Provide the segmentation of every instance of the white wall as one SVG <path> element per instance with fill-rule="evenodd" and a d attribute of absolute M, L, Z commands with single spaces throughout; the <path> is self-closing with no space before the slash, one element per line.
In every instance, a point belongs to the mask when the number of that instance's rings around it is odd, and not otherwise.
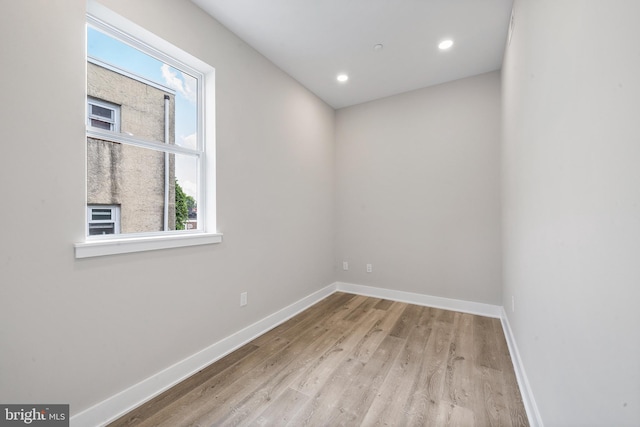
<path fill-rule="evenodd" d="M 508 315 L 540 413 L 546 426 L 637 426 L 640 419 L 640 209 L 640 25 L 640 3 L 636 1 L 515 0 L 515 30 L 503 63 L 504 306 L 509 308 L 512 295 L 515 299 L 515 313 L 508 308 Z"/>
<path fill-rule="evenodd" d="M 0 221 L 3 225 L 0 252 L 0 403 L 70 403 L 72 415 L 124 389 L 281 308 L 333 282 L 332 249 L 334 111 L 188 1 L 128 0 L 103 1 L 108 7 L 216 67 L 217 83 L 218 229 L 225 234 L 223 244 L 80 260 L 74 259 L 73 243 L 84 239 L 85 144 L 84 128 L 85 94 L 85 0 L 36 0 L 27 2 L 3 2 L 0 17 L 0 56 L 2 65 L 0 117 L 2 135 L 1 178 L 3 185 Z M 239 292 L 248 290 L 249 306 L 239 308 Z"/>
<path fill-rule="evenodd" d="M 501 303 L 500 172 L 500 77 L 498 71 L 338 110 L 336 118 L 336 272 L 339 281 L 451 298 L 494 304 Z M 373 263 L 373 273 L 366 273 L 366 263 Z M 348 272 L 342 270 L 342 260 L 350 263 Z"/>

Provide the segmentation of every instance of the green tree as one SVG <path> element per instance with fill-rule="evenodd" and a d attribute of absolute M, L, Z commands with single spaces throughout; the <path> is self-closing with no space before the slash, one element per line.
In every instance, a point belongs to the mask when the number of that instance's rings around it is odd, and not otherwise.
<path fill-rule="evenodd" d="M 188 195 L 187 194 L 187 199 L 186 199 L 188 211 L 190 213 L 196 209 L 197 208 L 197 204 L 195 199 L 192 196 Z"/>
<path fill-rule="evenodd" d="M 190 196 L 186 195 L 186 194 L 178 183 L 176 178 L 175 185 L 175 210 L 176 224 L 175 226 L 176 230 L 184 230 L 188 219 L 188 198 L 194 199 Z"/>

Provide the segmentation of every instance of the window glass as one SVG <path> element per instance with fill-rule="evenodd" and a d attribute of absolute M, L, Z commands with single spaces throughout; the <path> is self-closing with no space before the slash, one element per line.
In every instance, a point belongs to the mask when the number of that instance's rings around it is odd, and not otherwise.
<path fill-rule="evenodd" d="M 103 107 L 95 105 L 91 105 L 91 113 L 94 115 L 100 116 L 106 118 L 113 119 L 113 110 Z"/>
<path fill-rule="evenodd" d="M 91 219 L 94 220 L 111 220 L 112 218 L 112 210 L 110 209 L 105 209 L 95 208 L 91 210 Z"/>
<path fill-rule="evenodd" d="M 87 54 L 89 58 L 99 60 L 104 66 L 112 66 L 118 71 L 142 80 L 149 84 L 166 88 L 175 92 L 174 118 L 175 130 L 174 144 L 180 146 L 196 149 L 198 138 L 197 132 L 198 122 L 197 97 L 200 89 L 198 78 L 159 60 L 95 28 L 89 26 L 87 30 Z"/>
<path fill-rule="evenodd" d="M 87 28 L 87 90 L 88 108 L 87 147 L 87 205 L 117 205 L 119 209 L 119 231 L 108 232 L 114 228 L 108 224 L 89 224 L 87 235 L 153 233 L 203 229 L 198 223 L 198 202 L 201 192 L 199 175 L 202 169 L 204 148 L 199 129 L 199 96 L 202 77 L 193 75 L 176 64 L 156 59 L 153 49 L 145 50 L 144 45 L 135 43 L 108 29 L 90 24 Z M 107 213 L 93 209 L 89 222 Z"/>
<path fill-rule="evenodd" d="M 102 235 L 109 235 L 116 234 L 115 227 L 113 223 L 109 224 L 103 224 L 101 223 L 97 224 L 93 224 L 89 223 L 89 235 L 93 236 Z"/>
<path fill-rule="evenodd" d="M 113 130 L 113 128 L 112 123 L 107 122 L 95 119 L 91 119 L 90 122 L 90 126 L 106 130 Z"/>

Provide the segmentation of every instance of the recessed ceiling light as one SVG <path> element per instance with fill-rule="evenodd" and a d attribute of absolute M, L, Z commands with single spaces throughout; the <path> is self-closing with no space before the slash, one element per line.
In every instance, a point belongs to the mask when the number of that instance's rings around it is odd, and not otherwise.
<path fill-rule="evenodd" d="M 450 40 L 445 40 L 439 43 L 438 47 L 440 48 L 438 49 L 444 50 L 448 49 L 453 46 L 453 41 L 449 39 Z"/>
<path fill-rule="evenodd" d="M 346 82 L 349 78 L 347 74 L 340 74 L 337 76 L 337 80 L 340 82 Z"/>

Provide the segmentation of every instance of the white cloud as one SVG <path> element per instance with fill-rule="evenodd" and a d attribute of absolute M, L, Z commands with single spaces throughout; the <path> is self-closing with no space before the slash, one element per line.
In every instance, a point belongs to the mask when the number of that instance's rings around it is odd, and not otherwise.
<path fill-rule="evenodd" d="M 195 102 L 196 98 L 196 79 L 181 72 L 179 78 L 177 73 L 166 64 L 161 65 L 161 72 L 167 86 L 179 93 L 191 102 Z"/>
<path fill-rule="evenodd" d="M 191 156 L 176 155 L 175 160 L 175 172 L 177 180 L 184 191 L 189 195 L 195 198 L 197 197 L 197 172 L 195 160 Z"/>
<path fill-rule="evenodd" d="M 196 101 L 197 85 L 197 80 L 193 77 L 187 74 L 181 73 L 183 80 L 185 84 L 185 90 L 187 97 L 190 101 L 194 102 Z"/>
<path fill-rule="evenodd" d="M 189 180 L 180 180 L 178 181 L 184 192 L 188 195 L 189 195 L 195 199 L 197 195 L 197 185 L 193 182 Z"/>
<path fill-rule="evenodd" d="M 192 149 L 196 149 L 197 145 L 197 137 L 196 133 L 195 133 L 185 136 L 181 135 L 178 144 L 179 145 L 183 147 Z"/>

